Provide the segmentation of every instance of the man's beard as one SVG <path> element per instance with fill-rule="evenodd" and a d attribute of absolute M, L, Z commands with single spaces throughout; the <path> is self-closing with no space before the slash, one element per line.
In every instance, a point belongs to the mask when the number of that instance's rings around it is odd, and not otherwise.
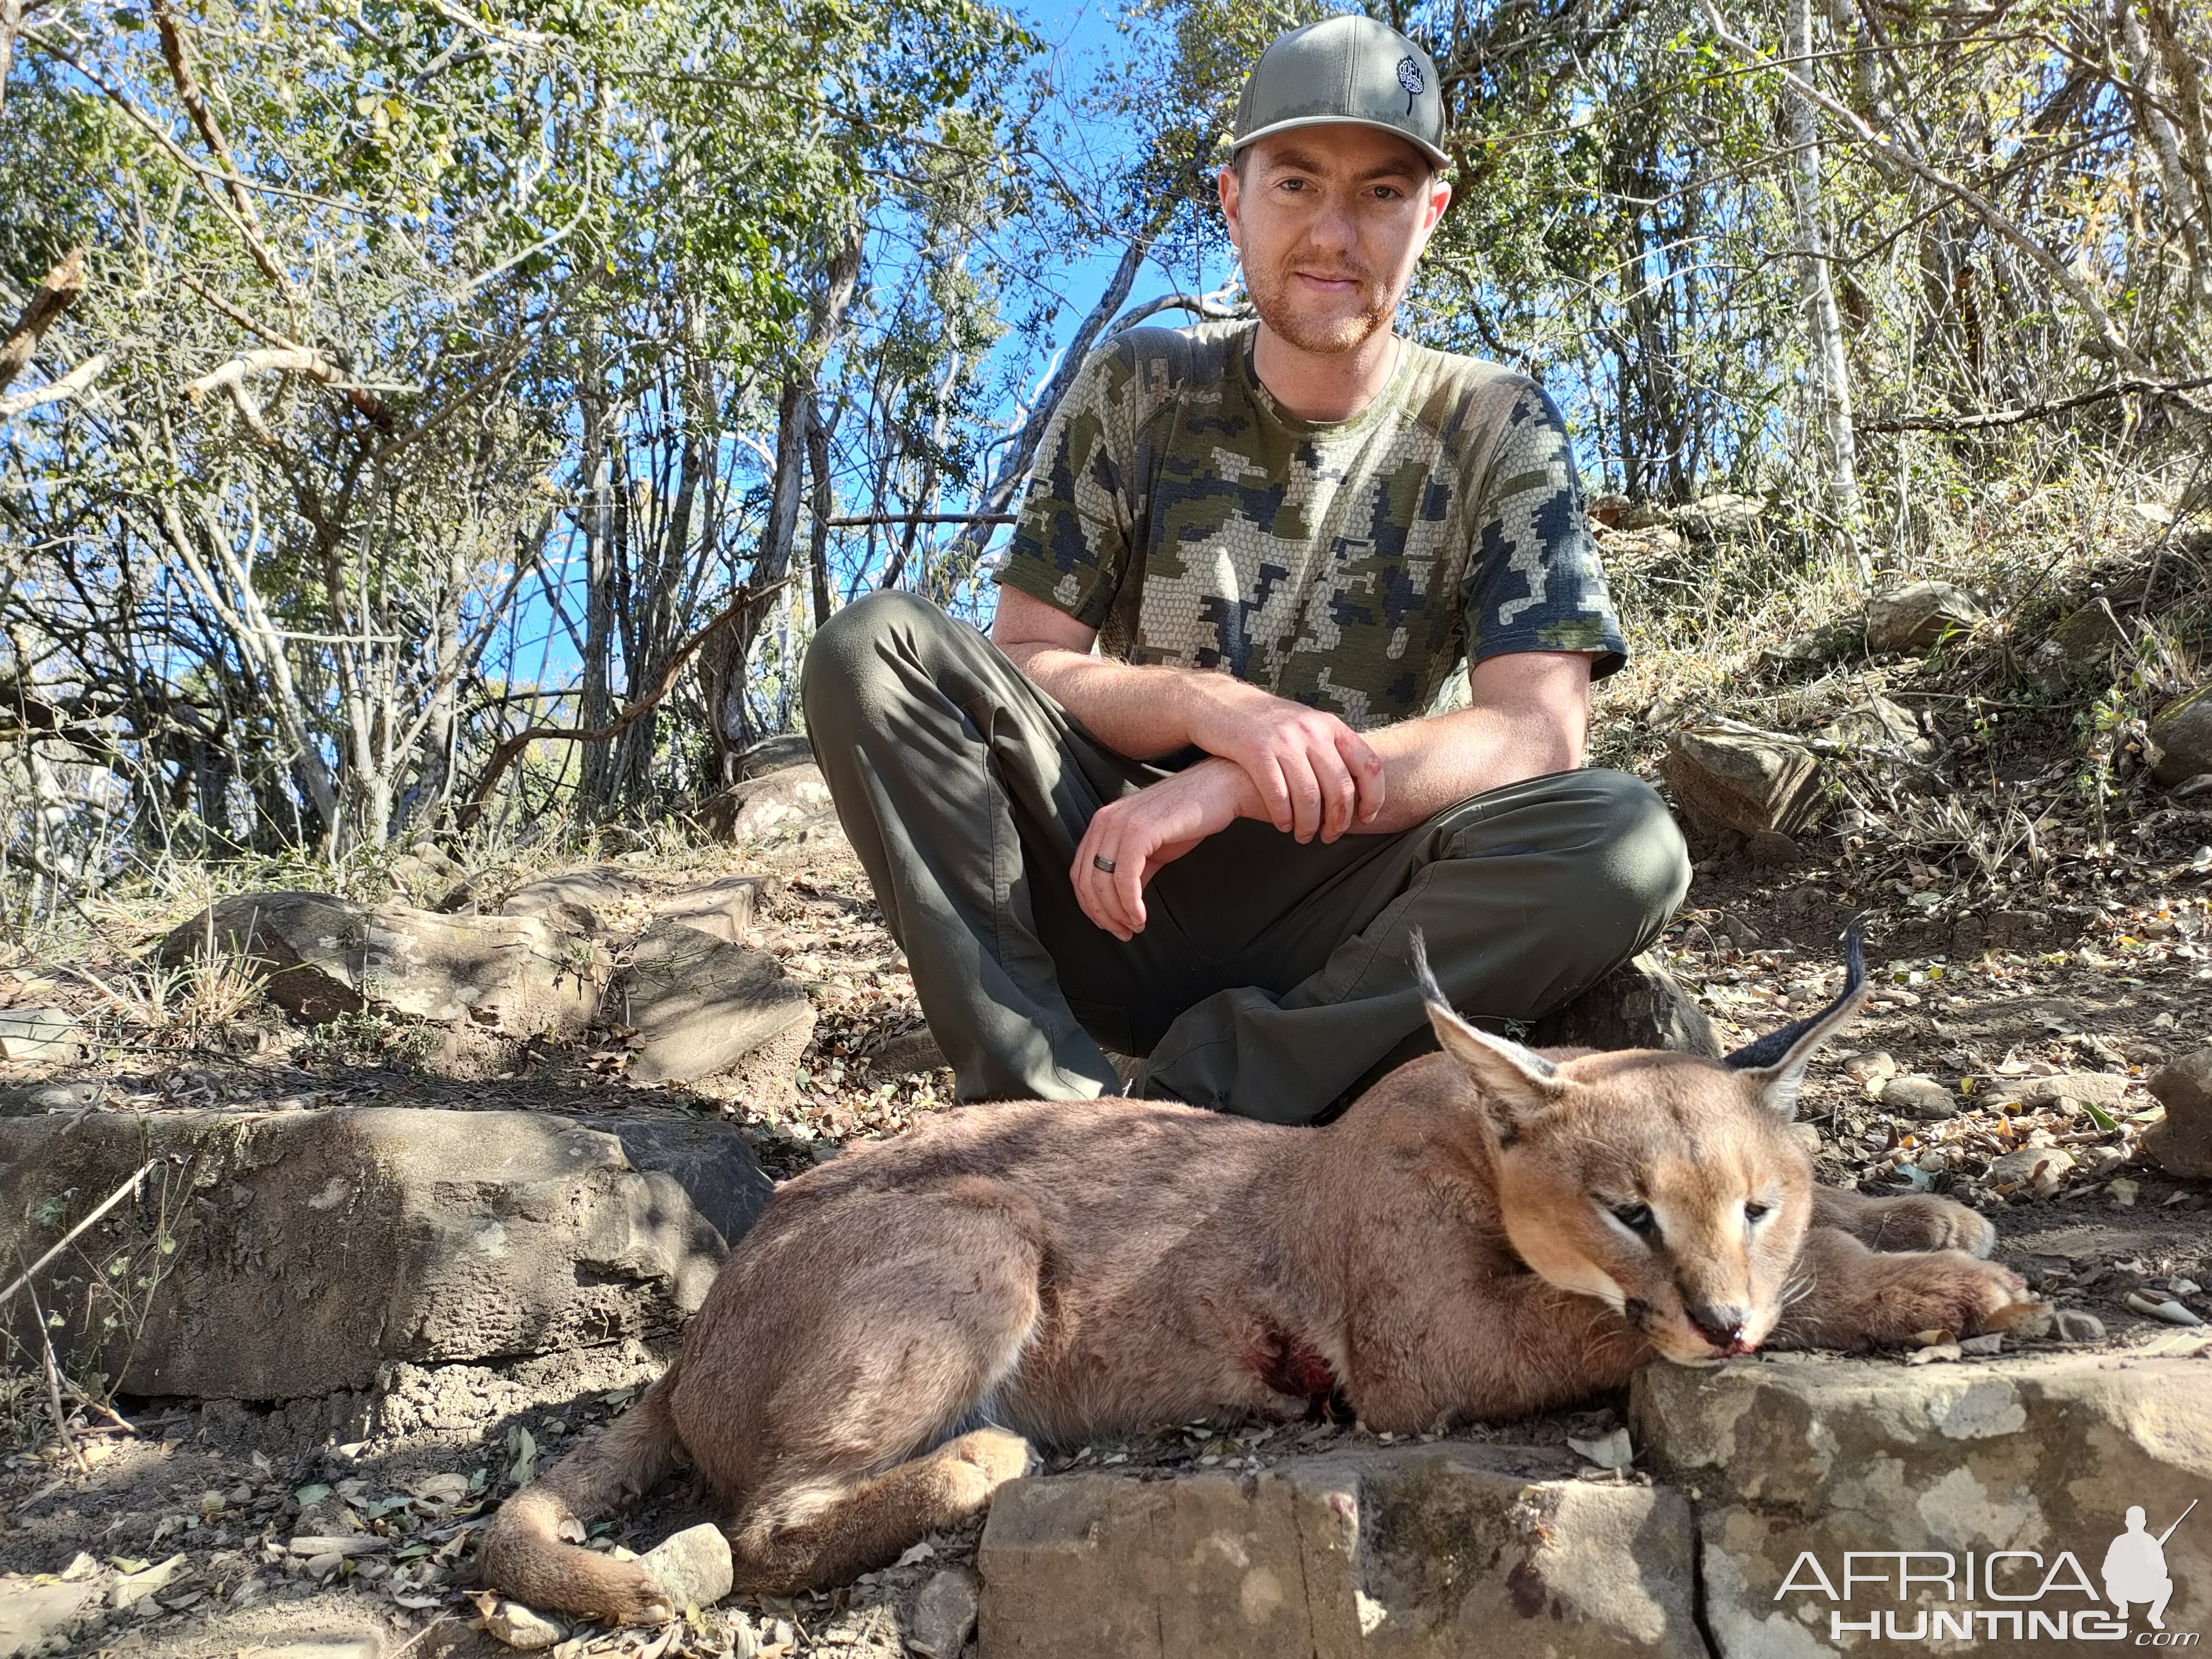
<path fill-rule="evenodd" d="M 1267 326 L 1287 343 L 1301 350 L 1321 355 L 1348 354 L 1389 325 L 1399 296 L 1363 268 L 1352 267 L 1330 272 L 1358 283 L 1360 308 L 1350 315 L 1318 315 L 1301 311 L 1296 301 L 1297 257 L 1293 256 L 1267 272 L 1247 269 L 1247 286 L 1254 307 Z"/>

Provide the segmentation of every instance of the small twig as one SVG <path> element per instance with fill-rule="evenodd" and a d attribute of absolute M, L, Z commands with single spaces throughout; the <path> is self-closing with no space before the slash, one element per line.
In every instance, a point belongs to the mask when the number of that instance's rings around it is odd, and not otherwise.
<path fill-rule="evenodd" d="M 159 1160 L 149 1159 L 126 1182 L 0 1292 L 0 1305 L 3 1305 L 20 1290 L 29 1285 L 34 1274 L 125 1198 L 136 1192 L 146 1175 Z"/>
<path fill-rule="evenodd" d="M 94 1397 L 87 1391 L 72 1381 L 64 1377 L 63 1385 L 74 1398 L 87 1409 L 103 1414 L 118 1431 L 137 1437 L 141 1431 L 119 1414 L 108 1404 Z"/>
<path fill-rule="evenodd" d="M 823 521 L 832 528 L 849 528 L 883 526 L 944 524 L 981 524 L 1006 525 L 1018 522 L 1018 515 L 1007 514 L 905 514 L 841 515 L 830 517 Z"/>
<path fill-rule="evenodd" d="M 67 1426 L 66 1412 L 62 1401 L 59 1372 L 46 1322 L 45 1314 L 33 1292 L 32 1301 L 34 1316 L 40 1334 L 45 1370 L 53 1422 L 57 1434 L 83 1475 L 90 1476 L 91 1467 Z"/>

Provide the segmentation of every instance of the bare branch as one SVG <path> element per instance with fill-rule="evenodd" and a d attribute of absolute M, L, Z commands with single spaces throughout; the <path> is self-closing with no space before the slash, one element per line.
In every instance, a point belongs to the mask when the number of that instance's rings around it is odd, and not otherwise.
<path fill-rule="evenodd" d="M 2125 380 L 2085 393 L 2021 408 L 1987 410 L 1971 415 L 1911 416 L 1860 422 L 1859 431 L 1889 434 L 1909 431 L 1965 432 L 2010 425 L 2047 417 L 2111 398 L 2136 394 L 2172 394 L 2212 386 L 2212 375 L 2176 381 Z"/>
<path fill-rule="evenodd" d="M 31 296 L 4 341 L 0 341 L 0 391 L 3 391 L 29 362 L 47 327 L 81 295 L 84 283 L 82 246 L 72 250 L 46 274 Z M 4 76 L 4 58 L 0 58 L 0 76 Z"/>
<path fill-rule="evenodd" d="M 82 396 L 109 364 L 110 359 L 104 352 L 85 361 L 64 377 L 43 386 L 0 399 L 0 420 L 9 419 L 29 410 L 50 403 Z"/>

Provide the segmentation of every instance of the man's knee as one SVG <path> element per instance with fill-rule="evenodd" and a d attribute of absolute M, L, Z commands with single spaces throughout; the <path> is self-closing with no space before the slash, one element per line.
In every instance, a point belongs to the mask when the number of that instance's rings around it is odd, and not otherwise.
<path fill-rule="evenodd" d="M 889 698 L 896 700 L 902 680 L 900 661 L 922 665 L 935 635 L 958 626 L 935 605 L 910 593 L 879 591 L 860 599 L 834 614 L 817 632 L 807 647 L 801 674 L 801 697 L 809 730 L 819 740 L 833 740 Z"/>
<path fill-rule="evenodd" d="M 1649 784 L 1628 773 L 1593 768 L 1579 775 L 1595 793 L 1595 834 L 1584 850 L 1589 877 L 1597 892 L 1625 915 L 1651 920 L 1655 927 L 1670 915 L 1686 893 L 1691 874 L 1688 851 L 1680 829 L 1662 799 Z"/>

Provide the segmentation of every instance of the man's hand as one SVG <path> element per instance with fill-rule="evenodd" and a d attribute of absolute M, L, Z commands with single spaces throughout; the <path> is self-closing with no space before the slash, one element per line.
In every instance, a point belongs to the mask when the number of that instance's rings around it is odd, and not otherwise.
<path fill-rule="evenodd" d="M 1142 890 L 1157 872 L 1241 817 L 1260 817 L 1247 778 L 1233 762 L 1212 757 L 1103 807 L 1093 817 L 1071 866 L 1070 877 L 1079 903 L 1093 921 L 1126 943 L 1144 929 L 1147 918 Z M 1110 872 L 1099 867 L 1099 860 L 1113 866 Z"/>
<path fill-rule="evenodd" d="M 1244 773 L 1262 810 L 1257 814 L 1304 844 L 1316 838 L 1332 843 L 1354 826 L 1371 825 L 1382 809 L 1385 791 L 1383 761 L 1366 741 L 1334 715 L 1287 701 L 1224 674 L 1191 675 L 1180 688 L 1194 702 L 1188 723 L 1192 742 L 1212 755 L 1231 760 Z"/>

